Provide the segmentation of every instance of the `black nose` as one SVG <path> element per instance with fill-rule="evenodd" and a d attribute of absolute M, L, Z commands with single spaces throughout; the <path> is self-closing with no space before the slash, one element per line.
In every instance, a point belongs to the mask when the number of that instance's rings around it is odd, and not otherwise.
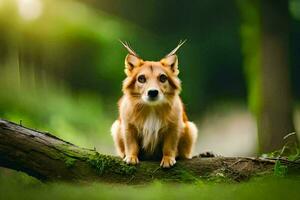
<path fill-rule="evenodd" d="M 158 96 L 158 90 L 149 90 L 148 92 L 148 96 L 152 98 L 154 98 Z"/>

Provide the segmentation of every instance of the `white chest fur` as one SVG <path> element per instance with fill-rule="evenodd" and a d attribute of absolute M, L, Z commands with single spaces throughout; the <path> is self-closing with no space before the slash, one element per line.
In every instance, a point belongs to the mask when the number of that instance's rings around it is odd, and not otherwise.
<path fill-rule="evenodd" d="M 162 127 L 162 122 L 160 118 L 153 112 L 150 112 L 144 122 L 144 126 L 142 127 L 141 128 L 140 133 L 142 137 L 142 144 L 144 149 L 149 151 L 152 152 L 153 152 L 158 142 L 159 138 L 159 131 Z"/>

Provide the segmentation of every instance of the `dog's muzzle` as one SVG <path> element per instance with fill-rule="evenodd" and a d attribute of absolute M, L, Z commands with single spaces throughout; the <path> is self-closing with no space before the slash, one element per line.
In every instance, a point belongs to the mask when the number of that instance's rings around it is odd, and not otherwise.
<path fill-rule="evenodd" d="M 149 90 L 147 94 L 150 100 L 154 100 L 157 99 L 159 92 L 160 91 L 153 89 L 155 90 Z"/>

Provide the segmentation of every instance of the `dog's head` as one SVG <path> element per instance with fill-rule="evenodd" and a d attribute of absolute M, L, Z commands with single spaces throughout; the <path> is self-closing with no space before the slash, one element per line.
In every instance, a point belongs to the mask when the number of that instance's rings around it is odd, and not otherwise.
<path fill-rule="evenodd" d="M 138 56 L 127 44 L 123 44 L 129 52 L 125 59 L 125 72 L 127 76 L 123 83 L 123 92 L 133 98 L 140 103 L 152 106 L 159 105 L 165 103 L 170 102 L 174 96 L 179 94 L 181 89 L 181 85 L 178 76 L 179 72 L 178 67 L 178 59 L 175 53 L 184 42 L 181 42 L 172 52 L 159 61 L 145 61 Z"/>

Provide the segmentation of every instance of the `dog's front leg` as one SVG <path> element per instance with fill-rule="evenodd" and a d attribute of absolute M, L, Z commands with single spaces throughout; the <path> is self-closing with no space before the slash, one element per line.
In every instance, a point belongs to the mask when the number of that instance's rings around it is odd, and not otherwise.
<path fill-rule="evenodd" d="M 129 125 L 125 125 L 123 130 L 125 141 L 125 156 L 124 161 L 128 164 L 134 164 L 132 165 L 138 164 L 139 160 L 138 159 L 138 154 L 139 150 L 137 138 L 137 132 L 136 128 L 132 125 L 128 124 Z"/>
<path fill-rule="evenodd" d="M 173 127 L 168 128 L 164 134 L 163 147 L 163 157 L 161 161 L 160 166 L 164 168 L 168 168 L 172 166 L 176 163 L 176 160 L 175 160 L 178 142 L 178 128 L 175 126 L 171 126 Z"/>

